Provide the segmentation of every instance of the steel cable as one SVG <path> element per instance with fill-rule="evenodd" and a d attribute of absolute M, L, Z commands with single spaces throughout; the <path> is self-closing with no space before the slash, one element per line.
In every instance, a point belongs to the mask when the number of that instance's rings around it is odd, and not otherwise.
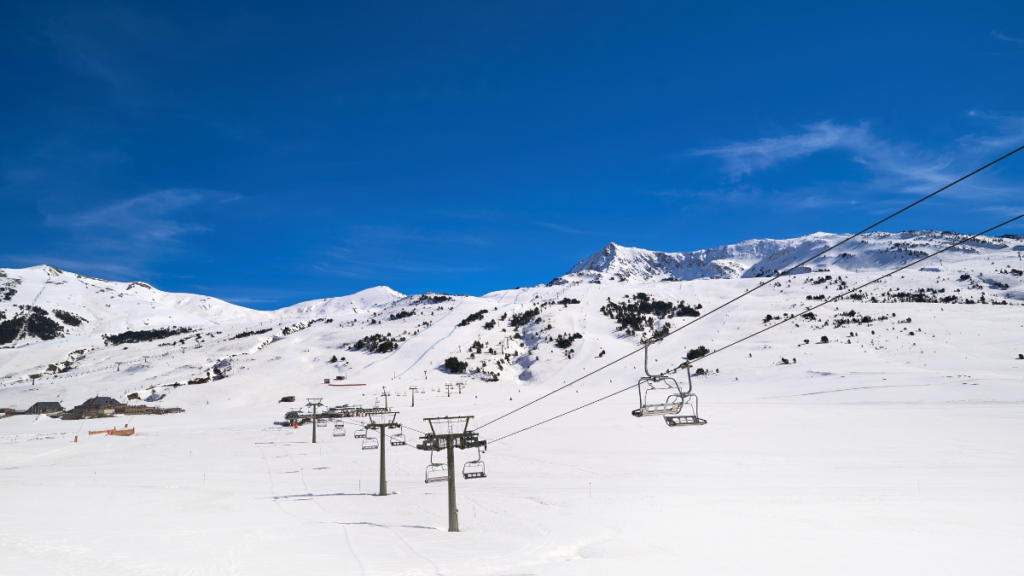
<path fill-rule="evenodd" d="M 1023 145 L 929 194 L 830 247 L 791 267 L 759 285 L 722 304 L 685 325 L 670 332 L 656 341 L 662 341 L 669 336 L 673 335 L 745 297 L 758 290 L 772 281 L 790 274 L 797 269 L 825 254 L 862 235 L 872 229 L 963 181 L 994 165 L 1024 149 Z M 583 380 L 643 350 L 641 347 L 579 378 L 498 417 L 480 426 L 477 430 L 481 429 L 503 419 Z"/>
<path fill-rule="evenodd" d="M 955 247 L 1023 218 L 1024 213 L 1000 224 L 981 232 L 965 238 L 947 247 L 912 262 L 858 286 L 832 298 L 827 299 L 820 304 L 806 309 L 798 315 L 792 316 L 729 344 L 691 362 L 692 365 L 698 362 L 770 330 L 794 320 L 802 315 L 838 300 L 852 293 L 860 290 L 919 263 L 941 254 Z M 506 435 L 502 436 L 495 440 L 488 442 L 489 446 L 520 433 L 542 425 L 632 389 L 636 385 L 630 385 L 624 389 L 614 392 L 603 397 Z"/>

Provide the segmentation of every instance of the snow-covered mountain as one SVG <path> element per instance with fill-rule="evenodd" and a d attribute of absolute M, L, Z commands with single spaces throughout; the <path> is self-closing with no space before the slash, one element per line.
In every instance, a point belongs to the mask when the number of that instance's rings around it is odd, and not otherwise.
<path fill-rule="evenodd" d="M 392 303 L 406 296 L 386 286 L 373 287 L 349 296 L 329 298 L 305 302 L 274 311 L 275 316 L 285 318 L 309 316 L 313 317 L 332 316 L 338 316 L 361 313 Z"/>
<path fill-rule="evenodd" d="M 241 573 L 259 575 L 340 565 L 363 574 L 613 574 L 693 569 L 716 574 L 958 571 L 1016 574 L 1015 535 L 1024 533 L 1024 417 L 1024 251 L 1021 237 L 984 238 L 827 304 L 827 300 L 958 238 L 944 233 L 870 234 L 812 263 L 802 275 L 768 278 L 844 235 L 817 234 L 790 240 L 757 240 L 698 252 L 669 254 L 611 245 L 550 284 L 474 296 L 434 294 L 403 295 L 383 287 L 263 313 L 199 295 L 163 293 L 143 283 L 107 282 L 45 267 L 0 270 L 0 406 L 25 411 L 36 402 L 59 402 L 67 409 L 98 395 L 152 407 L 182 407 L 185 413 L 73 420 L 22 415 L 0 418 L 6 523 L 0 526 L 5 573 L 142 574 Z M 387 443 L 388 498 L 361 497 L 376 491 L 382 450 L 367 450 L 352 434 L 364 422 L 347 420 L 347 437 L 319 427 L 318 444 L 310 444 L 310 426 L 287 428 L 273 424 L 308 398 L 322 398 L 325 405 L 389 406 L 404 429 L 406 445 Z M 487 452 L 456 451 L 461 535 L 446 533 L 445 485 L 423 483 L 430 456 L 414 447 L 428 416 L 473 415 L 472 427 L 489 443 Z M 643 339 L 677 330 L 650 348 L 649 370 L 658 374 L 691 357 L 703 426 L 669 428 L 660 418 L 634 418 L 640 397 L 663 403 L 671 390 L 637 384 L 644 371 Z M 481 457 L 488 477 L 467 481 L 458 471 Z M 131 438 L 88 433 L 129 427 L 137 431 Z M 712 314 L 716 307 L 746 292 L 748 296 Z"/>
<path fill-rule="evenodd" d="M 150 371 L 151 386 L 157 387 L 208 377 L 215 361 L 253 355 L 273 342 L 307 340 L 293 335 L 301 331 L 317 335 L 321 354 L 372 341 L 344 362 L 324 366 L 326 377 L 358 374 L 388 358 L 410 356 L 410 365 L 398 370 L 393 359 L 387 363 L 392 375 L 423 369 L 435 370 L 453 355 L 465 361 L 477 379 L 544 382 L 570 360 L 555 343 L 556 336 L 577 334 L 586 323 L 576 308 L 547 309 L 552 303 L 573 293 L 593 315 L 610 316 L 601 307 L 608 301 L 625 301 L 643 285 L 643 291 L 672 304 L 698 305 L 755 285 L 845 239 L 845 235 L 818 233 L 788 240 L 754 240 L 695 252 L 667 253 L 610 245 L 573 267 L 570 273 L 545 286 L 491 293 L 481 297 L 433 294 L 407 296 L 386 287 L 369 288 L 353 295 L 305 302 L 270 312 L 252 310 L 206 296 L 162 292 L 143 282 L 111 282 L 43 266 L 24 269 L 0 269 L 0 362 L 0 382 L 26 382 L 30 374 L 61 374 L 83 363 L 82 356 L 124 342 L 123 351 L 103 355 L 115 363 L 136 362 L 150 354 L 168 354 L 167 347 L 175 342 L 185 355 L 189 346 L 204 351 L 203 359 L 183 366 L 170 366 L 162 376 Z M 1020 237 L 981 237 L 906 273 L 908 281 L 885 292 L 876 284 L 862 296 L 878 303 L 915 299 L 920 302 L 967 303 L 1019 303 L 1024 299 L 1023 270 L 1024 244 Z M 951 232 L 871 233 L 809 263 L 779 288 L 797 293 L 786 309 L 825 298 L 824 287 L 836 291 L 949 245 L 964 237 Z M 622 339 L 622 329 L 633 341 L 676 321 L 663 318 L 649 324 L 603 328 L 598 340 Z M 501 345 L 517 351 L 491 360 L 462 357 L 478 341 L 491 350 L 506 335 L 516 338 Z M 774 302 L 755 308 L 760 317 L 779 308 Z M 695 290 L 694 280 L 711 280 L 717 288 Z M 514 317 L 537 309 L 530 321 Z M 446 331 L 435 339 L 420 335 Z"/>
<path fill-rule="evenodd" d="M 780 240 L 750 240 L 731 245 L 691 252 L 670 253 L 623 247 L 613 243 L 574 266 L 566 276 L 593 276 L 613 281 L 642 282 L 653 280 L 693 280 L 701 278 L 745 278 L 771 276 L 785 270 L 846 239 L 848 235 L 824 233 L 820 232 L 792 239 Z M 815 259 L 793 273 L 804 273 L 819 269 L 858 271 L 890 269 L 961 240 L 963 235 L 951 232 L 909 231 L 898 233 L 874 232 L 860 237 L 838 250 Z M 947 259 L 955 259 L 957 254 L 977 255 L 1014 248 L 1024 249 L 1024 242 L 1018 237 L 983 237 L 952 250 Z"/>
<path fill-rule="evenodd" d="M 59 309 L 80 316 L 84 321 L 75 326 L 65 324 L 65 330 L 74 333 L 109 332 L 177 325 L 212 325 L 263 321 L 274 316 L 270 313 L 253 310 L 208 296 L 162 292 L 141 281 L 126 283 L 99 279 L 60 270 L 51 266 L 40 265 L 24 269 L 0 269 L 0 311 L 7 310 L 9 317 L 18 306 L 34 306 L 47 310 Z"/>

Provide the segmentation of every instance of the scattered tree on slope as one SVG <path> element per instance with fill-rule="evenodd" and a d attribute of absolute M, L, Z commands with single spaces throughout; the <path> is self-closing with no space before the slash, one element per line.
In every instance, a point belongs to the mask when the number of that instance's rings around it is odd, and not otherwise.
<path fill-rule="evenodd" d="M 467 326 L 471 323 L 475 321 L 483 319 L 483 318 L 487 311 L 485 310 L 481 310 L 477 312 L 472 314 L 460 322 L 458 326 L 461 327 Z"/>
<path fill-rule="evenodd" d="M 191 332 L 193 329 L 187 328 L 169 327 L 171 328 L 160 328 L 151 330 L 127 331 L 119 334 L 111 335 L 104 334 L 103 339 L 107 345 L 117 345 L 150 341 L 164 339 L 181 334 Z"/>
<path fill-rule="evenodd" d="M 390 332 L 387 335 L 375 334 L 365 337 L 357 341 L 349 350 L 356 351 L 365 350 L 370 353 L 386 353 L 397 349 L 398 345 L 397 341 L 391 337 Z"/>
<path fill-rule="evenodd" d="M 460 361 L 455 357 L 448 357 L 444 363 L 444 369 L 448 372 L 454 374 L 465 373 L 469 363 Z"/>

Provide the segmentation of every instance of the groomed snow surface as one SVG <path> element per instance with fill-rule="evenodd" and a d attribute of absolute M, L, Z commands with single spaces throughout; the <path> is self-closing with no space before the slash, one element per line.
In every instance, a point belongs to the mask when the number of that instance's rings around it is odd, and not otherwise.
<path fill-rule="evenodd" d="M 447 533 L 447 485 L 423 483 L 429 455 L 410 446 L 386 448 L 389 496 L 377 497 L 379 451 L 361 450 L 351 422 L 342 438 L 321 427 L 314 445 L 309 424 L 294 430 L 272 425 L 308 397 L 322 397 L 326 406 L 383 403 L 383 389 L 400 422 L 424 431 L 424 417 L 467 414 L 478 427 L 637 348 L 640 337 L 627 335 L 598 309 L 643 291 L 653 299 L 712 308 L 765 280 L 741 276 L 759 261 L 718 249 L 743 266 L 730 278 L 661 281 L 673 274 L 645 267 L 644 277 L 621 278 L 628 266 L 616 261 L 577 269 L 555 284 L 441 301 L 378 287 L 350 297 L 305 303 L 276 312 L 252 311 L 205 297 L 167 294 L 149 287 L 88 279 L 46 267 L 2 271 L 17 293 L 0 307 L 11 319 L 22 304 L 71 311 L 89 321 L 53 340 L 22 339 L 0 352 L 0 406 L 24 410 L 37 401 L 59 400 L 68 409 L 95 395 L 165 397 L 148 405 L 185 408 L 186 413 L 68 421 L 28 415 L 0 419 L 0 555 L 3 574 L 273 574 L 616 575 L 636 573 L 773 574 L 1020 574 L 1024 558 L 1024 383 L 1024 322 L 1019 275 L 1001 271 L 1024 269 L 1017 241 L 993 242 L 895 275 L 857 301 L 846 299 L 697 363 L 712 374 L 693 378 L 705 427 L 668 428 L 660 418 L 635 418 L 636 388 L 498 443 L 494 440 L 635 383 L 643 368 L 642 352 L 480 431 L 492 444 L 486 452 L 487 479 L 457 480 L 460 533 Z M 895 261 L 842 269 L 835 262 L 766 287 L 719 314 L 660 319 L 651 327 L 693 325 L 651 349 L 652 371 L 674 366 L 698 344 L 716 350 L 765 326 L 764 317 L 798 313 L 843 290 L 893 268 Z M 197 331 L 163 340 L 107 347 L 101 335 L 160 326 L 190 326 Z M 988 304 L 891 302 L 884 295 L 925 288 Z M 386 354 L 350 350 L 357 339 L 390 332 L 400 347 Z M 440 366 L 451 355 L 498 376 L 446 374 Z M 517 340 L 509 318 L 538 306 L 541 320 L 520 328 Z M 546 338 L 577 333 L 571 358 Z M 136 436 L 88 435 L 88 431 L 129 426 Z M 171 385 L 210 375 L 215 364 L 226 377 L 200 384 Z M 850 309 L 873 322 L 834 326 Z M 66 371 L 28 379 L 62 361 L 71 361 Z M 64 432 L 65 437 L 27 441 L 26 435 Z M 447 395 L 443 384 L 462 381 L 466 389 Z M 459 322 L 483 309 L 484 318 L 460 327 Z M 366 387 L 328 387 L 323 379 Z M 285 394 L 298 396 L 295 404 L 277 403 Z M 457 453 L 458 467 L 477 454 Z M 469 357 L 474 340 L 485 352 Z"/>

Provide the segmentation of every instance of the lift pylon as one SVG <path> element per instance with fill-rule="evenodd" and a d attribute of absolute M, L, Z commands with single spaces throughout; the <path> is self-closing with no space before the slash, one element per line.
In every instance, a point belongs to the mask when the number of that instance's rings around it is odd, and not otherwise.
<path fill-rule="evenodd" d="M 380 469 L 379 496 L 387 496 L 386 470 L 385 455 L 387 442 L 385 441 L 386 437 L 385 430 L 402 426 L 394 421 L 398 412 L 384 412 L 382 413 L 373 413 L 369 414 L 370 422 L 366 427 L 375 429 L 379 431 Z"/>
<path fill-rule="evenodd" d="M 480 440 L 477 433 L 468 429 L 469 422 L 474 416 L 444 416 L 446 417 L 425 418 L 431 428 L 431 432 L 422 437 L 417 449 L 432 452 L 446 451 L 447 461 L 448 500 L 449 522 L 449 532 L 458 532 L 458 512 L 456 504 L 454 449 L 486 448 L 486 440 Z M 427 482 L 431 482 L 430 468 L 428 466 Z"/>
<path fill-rule="evenodd" d="M 316 443 L 316 427 L 317 429 L 316 408 L 322 405 L 322 398 L 307 398 L 307 406 L 312 407 L 312 443 Z"/>

